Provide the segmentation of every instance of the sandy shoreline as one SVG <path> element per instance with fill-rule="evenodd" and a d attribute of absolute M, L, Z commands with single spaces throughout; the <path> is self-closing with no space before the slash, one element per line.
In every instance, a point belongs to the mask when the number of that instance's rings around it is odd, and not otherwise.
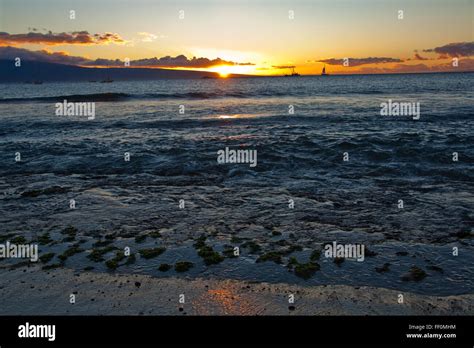
<path fill-rule="evenodd" d="M 474 294 L 441 297 L 437 296 L 427 296 L 404 292 L 404 304 L 398 304 L 399 291 L 370 287 L 356 287 L 337 285 L 308 287 L 286 284 L 255 283 L 233 280 L 158 278 L 142 275 L 83 272 L 78 273 L 68 269 L 55 269 L 46 272 L 35 266 L 1 270 L 2 282 L 0 286 L 0 306 L 2 315 L 385 315 L 472 315 L 474 311 Z M 289 294 L 295 294 L 295 304 L 288 303 Z M 75 294 L 76 304 L 69 303 L 70 294 Z M 185 304 L 179 304 L 180 293 L 185 295 Z"/>

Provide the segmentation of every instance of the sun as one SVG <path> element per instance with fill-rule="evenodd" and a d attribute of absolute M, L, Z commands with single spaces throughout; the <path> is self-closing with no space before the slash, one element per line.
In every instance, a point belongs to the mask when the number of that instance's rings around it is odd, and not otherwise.
<path fill-rule="evenodd" d="M 212 69 L 213 71 L 218 73 L 221 78 L 225 78 L 229 76 L 232 72 L 233 68 L 233 66 L 226 65 L 222 65 Z"/>
<path fill-rule="evenodd" d="M 235 64 L 237 65 L 221 65 L 213 67 L 206 70 L 209 71 L 214 72 L 219 74 L 219 77 L 224 78 L 230 77 L 235 74 L 239 75 L 241 74 L 243 75 L 250 74 L 254 73 L 254 68 L 253 66 L 245 65 L 239 65 Z"/>

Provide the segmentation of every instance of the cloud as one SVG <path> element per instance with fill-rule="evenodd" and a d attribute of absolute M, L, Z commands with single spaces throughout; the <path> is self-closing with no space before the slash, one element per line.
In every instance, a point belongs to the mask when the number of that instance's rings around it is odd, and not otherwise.
<path fill-rule="evenodd" d="M 124 61 L 117 59 L 109 59 L 99 58 L 94 60 L 78 56 L 71 56 L 64 52 L 51 52 L 46 50 L 32 51 L 22 48 L 7 46 L 5 47 L 0 47 L 0 59 L 14 59 L 19 56 L 22 60 L 28 60 L 39 61 L 72 65 L 93 66 L 124 67 Z M 155 57 L 130 61 L 130 66 L 135 67 L 151 67 L 174 68 L 208 68 L 221 65 L 229 65 L 233 66 L 240 65 L 255 65 L 252 63 L 241 63 L 223 60 L 219 58 L 214 59 L 202 58 L 198 58 L 194 57 L 190 59 L 183 55 L 179 55 L 175 57 L 167 56 L 160 58 Z"/>
<path fill-rule="evenodd" d="M 456 57 L 463 57 L 474 56 L 474 42 L 461 42 L 457 43 L 450 43 L 446 45 L 434 48 L 422 50 L 425 52 L 433 52 L 438 54 L 442 57 L 439 58 Z"/>
<path fill-rule="evenodd" d="M 156 57 L 136 60 L 130 62 L 131 67 L 132 66 L 163 67 L 174 68 L 182 67 L 189 68 L 206 68 L 223 65 L 228 65 L 232 66 L 237 65 L 255 65 L 252 63 L 241 63 L 230 61 L 223 60 L 219 58 L 214 59 L 202 58 L 204 57 L 198 58 L 194 57 L 190 59 L 183 55 L 179 55 L 175 57 L 167 56 L 159 58 Z"/>
<path fill-rule="evenodd" d="M 115 43 L 119 44 L 127 42 L 118 35 L 120 34 L 107 32 L 102 34 L 91 34 L 86 31 L 82 31 L 55 33 L 49 31 L 45 33 L 36 32 L 36 28 L 31 28 L 35 30 L 25 34 L 10 34 L 6 32 L 0 32 L 0 45 L 34 44 L 57 45 L 69 44 L 76 45 L 74 44 L 83 45 L 91 45 Z"/>
<path fill-rule="evenodd" d="M 414 58 L 414 60 L 421 60 L 419 61 L 429 60 L 429 58 L 426 58 L 421 56 L 417 53 L 415 53 Z"/>
<path fill-rule="evenodd" d="M 158 37 L 159 36 L 151 33 L 145 32 L 139 32 L 137 33 L 140 37 L 141 35 L 141 41 L 144 42 L 151 42 L 157 39 Z"/>
<path fill-rule="evenodd" d="M 277 69 L 291 69 L 297 67 L 293 65 L 280 65 L 278 66 L 272 66 L 272 68 Z"/>
<path fill-rule="evenodd" d="M 457 67 L 453 66 L 451 62 L 439 64 L 431 66 L 422 63 L 413 65 L 411 64 L 398 64 L 392 67 L 363 67 L 356 71 L 353 72 L 357 73 L 368 74 L 399 73 L 418 73 L 449 72 L 470 71 L 474 71 L 474 59 L 465 58 L 459 60 L 459 66 Z"/>
<path fill-rule="evenodd" d="M 322 60 L 317 61 L 319 62 L 326 63 L 332 65 L 344 65 L 344 61 L 347 59 L 349 60 L 348 63 L 351 67 L 370 64 L 394 63 L 399 63 L 404 61 L 398 58 L 378 57 L 368 57 L 366 58 L 349 58 L 339 59 L 333 58 Z"/>
<path fill-rule="evenodd" d="M 425 72 L 429 72 L 432 70 L 426 65 L 421 63 L 413 65 L 405 64 L 398 64 L 392 67 L 364 67 L 357 71 L 359 73 L 412 73 Z"/>

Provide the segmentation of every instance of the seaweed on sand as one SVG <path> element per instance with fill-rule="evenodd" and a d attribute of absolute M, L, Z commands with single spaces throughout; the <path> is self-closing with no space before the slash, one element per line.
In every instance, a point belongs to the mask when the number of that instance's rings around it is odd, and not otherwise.
<path fill-rule="evenodd" d="M 158 266 L 158 270 L 162 272 L 166 272 L 172 268 L 172 266 L 168 264 L 164 263 L 162 264 L 160 264 L 159 268 Z"/>
<path fill-rule="evenodd" d="M 309 279 L 314 273 L 320 269 L 320 265 L 316 263 L 311 261 L 303 264 L 299 263 L 294 267 L 295 275 L 304 279 Z"/>
<path fill-rule="evenodd" d="M 409 272 L 401 277 L 402 280 L 405 281 L 420 281 L 426 277 L 427 275 L 425 271 L 420 268 L 416 266 L 412 266 Z"/>
<path fill-rule="evenodd" d="M 163 247 L 158 247 L 154 248 L 144 249 L 139 250 L 140 256 L 146 259 L 150 259 L 156 257 L 160 255 L 167 250 Z"/>
<path fill-rule="evenodd" d="M 147 236 L 148 235 L 139 235 L 135 237 L 135 243 L 141 243 L 146 240 Z"/>
<path fill-rule="evenodd" d="M 252 241 L 248 241 L 244 243 L 243 242 L 242 247 L 247 248 L 249 249 L 249 253 L 252 254 L 256 254 L 260 252 L 261 251 L 261 247 L 256 242 Z"/>
<path fill-rule="evenodd" d="M 183 272 L 187 271 L 195 265 L 191 262 L 185 261 L 177 261 L 175 265 L 175 271 L 178 272 Z"/>
<path fill-rule="evenodd" d="M 100 262 L 104 260 L 103 256 L 109 252 L 110 252 L 117 249 L 116 247 L 112 246 L 108 246 L 100 249 L 93 249 L 91 253 L 88 256 L 89 259 L 95 262 Z"/>
<path fill-rule="evenodd" d="M 108 268 L 114 270 L 119 266 L 119 262 L 123 260 L 125 257 L 125 255 L 123 251 L 117 251 L 115 257 L 111 259 L 106 261 L 105 263 Z"/>
<path fill-rule="evenodd" d="M 227 246 L 222 253 L 225 256 L 229 258 L 235 258 L 238 256 L 235 253 L 234 247 L 232 246 Z"/>
<path fill-rule="evenodd" d="M 204 261 L 206 265 L 218 264 L 224 260 L 224 257 L 217 252 L 213 250 L 213 248 L 209 246 L 205 245 L 198 250 L 198 255 L 203 258 Z"/>
<path fill-rule="evenodd" d="M 149 237 L 157 239 L 155 238 L 161 238 L 162 236 L 160 232 L 158 231 L 152 231 L 154 232 L 150 232 L 148 235 Z"/>
<path fill-rule="evenodd" d="M 206 246 L 205 242 L 207 238 L 204 234 L 201 234 L 201 236 L 197 238 L 195 243 L 192 245 L 197 249 L 199 249 L 204 247 L 205 246 Z"/>
<path fill-rule="evenodd" d="M 59 259 L 64 262 L 66 259 L 74 255 L 83 251 L 85 250 L 81 249 L 78 245 L 74 245 L 72 246 L 63 252 L 63 254 L 59 255 L 58 258 Z"/>
<path fill-rule="evenodd" d="M 49 232 L 45 232 L 45 233 L 39 236 L 37 240 L 40 245 L 46 245 L 54 241 L 50 238 L 50 234 Z"/>
<path fill-rule="evenodd" d="M 49 253 L 43 254 L 43 255 L 39 257 L 40 261 L 43 263 L 48 263 L 55 255 L 56 254 L 51 252 Z"/>
<path fill-rule="evenodd" d="M 262 262 L 268 261 L 272 261 L 278 264 L 281 264 L 282 262 L 282 258 L 281 260 L 282 255 L 280 252 L 274 251 L 270 251 L 272 252 L 268 252 L 260 256 L 256 261 L 257 263 Z"/>
<path fill-rule="evenodd" d="M 321 255 L 321 251 L 319 250 L 315 250 L 311 253 L 310 258 L 310 260 L 313 261 L 319 260 Z"/>
<path fill-rule="evenodd" d="M 300 263 L 295 257 L 291 257 L 289 260 L 287 267 L 294 270 L 296 276 L 300 277 L 306 280 L 310 278 L 316 271 L 320 270 L 320 266 L 317 262 L 311 261 L 307 263 Z"/>
<path fill-rule="evenodd" d="M 70 225 L 69 226 L 62 230 L 61 233 L 62 234 L 72 236 L 76 236 L 78 229 Z"/>

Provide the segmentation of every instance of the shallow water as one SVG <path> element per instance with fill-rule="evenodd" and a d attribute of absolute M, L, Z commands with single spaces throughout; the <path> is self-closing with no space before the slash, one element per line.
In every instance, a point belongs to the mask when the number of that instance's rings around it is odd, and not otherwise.
<path fill-rule="evenodd" d="M 440 295 L 470 293 L 474 291 L 473 250 L 474 192 L 473 188 L 474 139 L 473 74 L 437 74 L 432 75 L 352 76 L 199 80 L 164 80 L 151 82 L 79 83 L 55 83 L 39 85 L 0 84 L 0 189 L 0 235 L 22 235 L 31 240 L 49 230 L 53 240 L 62 240 L 61 230 L 70 224 L 79 230 L 75 241 L 40 247 L 43 252 L 63 250 L 82 239 L 82 249 L 91 250 L 93 243 L 111 233 L 116 247 L 130 246 L 134 250 L 159 245 L 168 247 L 164 254 L 149 260 L 138 259 L 133 266 L 121 266 L 117 271 L 146 273 L 161 276 L 175 275 L 175 271 L 157 272 L 158 264 L 187 260 L 194 262 L 196 266 L 182 276 L 203 276 L 305 284 L 343 284 L 380 286 L 421 293 Z M 324 242 L 364 243 L 378 254 L 361 262 L 345 261 L 340 267 L 321 257 L 321 268 L 309 281 L 298 278 L 285 267 L 288 256 L 296 256 L 302 262 Z M 206 242 L 220 252 L 224 245 L 238 245 L 249 240 L 256 241 L 264 252 L 284 249 L 279 240 L 304 248 L 285 256 L 281 265 L 270 262 L 254 263 L 258 256 L 243 247 L 239 259 L 227 259 L 218 265 L 206 266 L 197 255 L 192 240 L 204 233 L 208 238 Z M 226 148 L 257 149 L 258 163 L 254 169 L 247 164 L 217 164 L 217 151 Z M 96 101 L 94 121 L 82 116 L 55 116 L 55 103 L 64 99 L 71 101 Z M 406 116 L 380 116 L 380 104 L 389 100 L 403 102 L 420 102 L 421 116 L 418 121 Z M 91 262 L 83 252 L 69 258 L 64 266 L 80 269 L 92 264 L 99 271 L 106 271 L 105 265 Z M 407 282 L 400 279 L 414 264 L 427 271 L 428 276 L 420 282 Z M 162 237 L 135 244 L 134 236 L 160 230 Z M 386 261 L 391 264 L 389 273 L 376 272 Z M 68 209 L 71 198 L 77 201 L 76 210 Z M 14 163 L 15 152 L 21 152 L 22 162 Z M 131 162 L 124 162 L 124 152 L 131 153 Z M 452 162 L 452 152 L 459 153 L 459 161 Z M 459 247 L 459 256 L 452 256 L 452 247 Z M 184 210 L 177 207 L 181 198 L 186 202 Z M 428 270 L 429 265 L 439 266 L 443 271 Z M 295 201 L 294 210 L 288 207 L 289 198 Z M 398 209 L 398 199 L 404 200 L 404 209 Z M 179 105 L 185 105 L 185 114 L 179 114 Z M 289 105 L 294 105 L 295 114 L 288 114 Z M 349 161 L 343 162 L 343 152 L 349 153 Z M 233 236 L 243 239 L 240 243 L 230 240 Z M 395 255 L 400 251 L 408 251 L 408 256 Z"/>

